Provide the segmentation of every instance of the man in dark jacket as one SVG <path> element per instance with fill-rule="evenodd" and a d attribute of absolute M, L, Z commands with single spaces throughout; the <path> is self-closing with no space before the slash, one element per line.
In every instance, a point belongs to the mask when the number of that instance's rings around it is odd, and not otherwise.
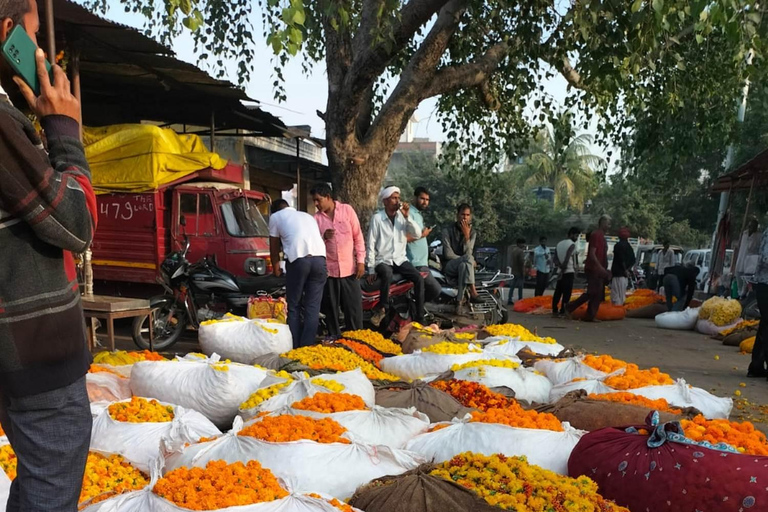
<path fill-rule="evenodd" d="M 634 251 L 628 240 L 631 232 L 626 228 L 622 228 L 619 233 L 620 240 L 614 247 L 614 256 L 612 264 L 611 301 L 613 305 L 623 306 L 626 300 L 626 293 L 629 279 L 629 275 L 635 265 L 636 259 Z"/>
<path fill-rule="evenodd" d="M 690 265 L 677 265 L 670 267 L 666 267 L 663 281 L 668 311 L 684 311 L 690 304 L 696 291 L 696 278 L 700 272 L 700 268 Z"/>
<path fill-rule="evenodd" d="M 70 91 L 70 83 L 60 66 L 53 67 L 53 83 L 46 72 L 43 52 L 39 49 L 35 57 L 42 90 L 38 98 L 13 72 L 4 59 L 0 58 L 0 83 L 5 94 L 0 97 L 0 283 L 0 422 L 17 457 L 17 477 L 12 483 L 7 508 L 8 512 L 76 511 L 89 447 L 91 416 L 84 378 L 91 362 L 72 252 L 85 252 L 95 231 L 96 205 L 80 135 L 80 104 Z M 14 27 L 21 25 L 34 42 L 40 24 L 35 0 L 0 0 L 0 44 L 6 40 Z M 28 106 L 41 123 L 49 147 L 46 153 L 33 126 L 19 109 Z"/>
<path fill-rule="evenodd" d="M 443 255 L 445 262 L 445 275 L 458 281 L 458 297 L 461 305 L 464 301 L 465 290 L 469 290 L 470 300 L 474 302 L 479 300 L 475 284 L 475 269 L 474 250 L 477 234 L 472 225 L 472 211 L 469 204 L 460 204 L 457 209 L 457 221 L 443 232 Z"/>

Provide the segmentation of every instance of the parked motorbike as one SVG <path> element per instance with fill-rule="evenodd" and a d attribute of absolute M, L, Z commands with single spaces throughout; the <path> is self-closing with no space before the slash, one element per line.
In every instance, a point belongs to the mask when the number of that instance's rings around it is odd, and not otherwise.
<path fill-rule="evenodd" d="M 390 285 L 388 314 L 380 324 L 381 329 L 390 332 L 397 332 L 402 324 L 412 321 L 416 314 L 415 307 L 415 301 L 413 297 L 413 284 L 398 274 L 394 274 Z M 371 285 L 364 277 L 360 282 L 362 294 L 363 321 L 369 324 L 374 311 L 380 306 L 380 283 L 378 277 Z M 423 278 L 427 275 L 422 273 Z"/>
<path fill-rule="evenodd" d="M 475 274 L 475 285 L 480 300 L 476 302 L 467 301 L 470 316 L 483 315 L 487 324 L 507 323 L 509 312 L 499 292 L 499 288 L 514 280 L 514 275 L 507 273 L 497 272 L 490 272 L 481 267 Z M 462 313 L 458 308 L 460 300 L 456 281 L 449 278 L 439 270 L 431 269 L 432 274 L 441 286 L 441 294 L 435 302 L 426 304 L 426 309 L 431 313 L 439 314 L 443 313 L 458 315 Z"/>
<path fill-rule="evenodd" d="M 190 246 L 189 239 L 186 239 L 184 248 L 169 255 L 161 265 L 157 280 L 167 292 L 163 295 L 150 298 L 150 305 L 153 311 L 151 327 L 148 316 L 135 318 L 131 335 L 138 348 L 146 349 L 150 348 L 149 337 L 149 328 L 153 329 L 153 349 L 162 350 L 171 347 L 188 327 L 199 328 L 201 322 L 220 318 L 229 312 L 245 316 L 249 299 L 256 295 L 278 296 L 284 294 L 285 279 L 272 276 L 252 277 L 238 277 L 220 268 L 212 258 L 206 256 L 193 265 L 186 258 Z"/>

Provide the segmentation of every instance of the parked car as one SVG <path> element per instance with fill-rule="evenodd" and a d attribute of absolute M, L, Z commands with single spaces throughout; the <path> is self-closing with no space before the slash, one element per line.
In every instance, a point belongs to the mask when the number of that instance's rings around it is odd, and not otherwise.
<path fill-rule="evenodd" d="M 701 269 L 697 278 L 697 288 L 703 290 L 709 279 L 712 251 L 711 249 L 699 249 L 687 251 L 683 259 L 683 264 L 693 264 Z M 728 249 L 725 254 L 724 271 L 730 273 L 733 257 L 734 250 Z"/>
<path fill-rule="evenodd" d="M 661 253 L 663 249 L 663 245 L 658 244 L 656 245 L 640 245 L 638 248 L 636 266 L 642 269 L 645 277 L 646 284 L 650 289 L 655 289 L 659 280 L 656 270 Z M 675 256 L 675 264 L 679 264 L 682 262 L 684 251 L 682 247 L 674 245 L 670 245 L 670 249 L 674 250 Z"/>

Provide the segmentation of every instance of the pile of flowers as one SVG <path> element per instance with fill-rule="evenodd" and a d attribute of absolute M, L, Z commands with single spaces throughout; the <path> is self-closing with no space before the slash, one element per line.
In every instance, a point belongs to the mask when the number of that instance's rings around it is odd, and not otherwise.
<path fill-rule="evenodd" d="M 290 385 L 293 381 L 293 377 L 288 373 L 284 371 L 280 371 L 276 373 L 277 377 L 285 378 L 286 381 L 264 388 L 260 389 L 255 392 L 244 402 L 240 406 L 241 411 L 251 409 L 272 398 L 278 394 L 281 390 Z"/>
<path fill-rule="evenodd" d="M 538 309 L 551 310 L 552 306 L 552 296 L 539 296 L 537 297 L 531 297 L 516 301 L 514 304 L 513 311 L 521 313 L 530 313 L 535 311 Z"/>
<path fill-rule="evenodd" d="M 336 381 L 328 379 L 323 379 L 318 377 L 311 380 L 311 384 L 325 388 L 334 393 L 342 393 L 346 389 L 344 385 Z"/>
<path fill-rule="evenodd" d="M 288 492 L 282 488 L 274 475 L 270 470 L 263 468 L 259 462 L 252 460 L 245 464 L 239 461 L 229 465 L 224 461 L 210 461 L 205 468 L 190 468 L 182 467 L 169 472 L 155 484 L 153 492 L 180 507 L 191 510 L 213 510 L 273 501 L 288 496 Z"/>
<path fill-rule="evenodd" d="M 486 327 L 486 331 L 492 336 L 505 336 L 519 338 L 524 341 L 551 344 L 556 344 L 556 339 L 549 337 L 544 338 L 536 335 L 521 325 L 513 324 L 499 324 Z"/>
<path fill-rule="evenodd" d="M 743 320 L 731 328 L 719 332 L 721 337 L 725 337 L 736 332 L 738 332 L 749 329 L 754 329 L 758 327 L 760 323 L 760 320 Z"/>
<path fill-rule="evenodd" d="M 334 420 L 329 418 L 317 419 L 301 416 L 282 415 L 278 416 L 268 416 L 240 431 L 238 435 L 254 437 L 264 441 L 280 443 L 306 439 L 321 443 L 340 443 L 349 444 L 348 440 L 341 437 L 347 430 Z"/>
<path fill-rule="evenodd" d="M 472 422 L 497 423 L 506 425 L 511 427 L 535 429 L 558 431 L 563 431 L 561 423 L 555 416 L 549 413 L 540 413 L 536 411 L 523 409 L 515 400 L 510 405 L 505 408 L 493 408 L 483 412 L 476 411 L 472 413 Z"/>
<path fill-rule="evenodd" d="M 763 433 L 756 429 L 751 422 L 738 423 L 724 419 L 707 420 L 701 414 L 692 419 L 680 421 L 686 436 L 695 441 L 705 441 L 715 444 L 723 442 L 735 448 L 742 453 L 759 456 L 768 456 L 768 441 Z"/>
<path fill-rule="evenodd" d="M 7 444 L 0 447 L 0 467 L 6 474 L 10 480 L 16 479 L 17 465 L 17 459 L 11 445 Z"/>
<path fill-rule="evenodd" d="M 651 289 L 638 289 L 627 296 L 623 307 L 627 310 L 633 310 L 648 306 L 653 304 L 662 303 L 665 301 L 665 297 L 661 296 Z"/>
<path fill-rule="evenodd" d="M 88 455 L 79 502 L 83 503 L 90 500 L 90 505 L 123 493 L 141 490 L 149 484 L 149 480 L 145 475 L 125 461 L 123 457 L 119 455 L 106 456 L 92 452 Z"/>
<path fill-rule="evenodd" d="M 514 400 L 492 391 L 484 385 L 474 382 L 454 379 L 447 381 L 437 381 L 429 384 L 436 389 L 446 392 L 452 396 L 465 407 L 474 408 L 484 412 L 495 408 L 504 408 L 509 407 L 516 403 Z"/>
<path fill-rule="evenodd" d="M 403 355 L 402 347 L 396 343 L 383 337 L 380 333 L 369 330 L 357 330 L 355 331 L 347 331 L 342 334 L 345 338 L 363 342 L 374 348 L 374 349 L 383 353 L 394 355 Z"/>
<path fill-rule="evenodd" d="M 298 362 L 316 370 L 333 370 L 343 372 L 360 368 L 367 377 L 372 380 L 380 380 L 399 381 L 399 377 L 383 372 L 359 356 L 343 348 L 316 345 L 292 350 L 281 356 Z"/>
<path fill-rule="evenodd" d="M 436 467 L 430 474 L 458 484 L 470 490 L 486 501 L 490 505 L 505 510 L 532 512 L 575 511 L 630 512 L 625 508 L 620 507 L 599 495 L 596 483 L 584 476 L 575 479 L 563 476 L 528 463 L 526 457 L 509 457 L 499 454 L 488 456 L 466 452 Z"/>
<path fill-rule="evenodd" d="M 466 363 L 453 365 L 451 369 L 454 372 L 469 368 L 486 367 L 488 366 L 495 367 L 513 369 L 519 368 L 520 364 L 510 360 L 488 359 L 483 359 L 481 360 L 471 361 Z"/>
<path fill-rule="evenodd" d="M 117 402 L 110 405 L 108 409 L 111 417 L 115 420 L 120 422 L 137 423 L 148 423 L 152 422 L 157 423 L 174 421 L 174 410 L 172 406 L 168 405 L 164 405 L 153 399 L 151 400 L 133 396 L 129 402 Z"/>
<path fill-rule="evenodd" d="M 317 393 L 314 395 L 294 403 L 291 407 L 295 409 L 311 411 L 323 413 L 333 413 L 360 410 L 366 410 L 367 408 L 361 396 L 342 393 Z"/>
<path fill-rule="evenodd" d="M 380 368 L 380 362 L 385 356 L 363 343 L 352 340 L 344 339 L 343 338 L 336 341 L 341 345 L 345 346 L 367 361 L 371 362 L 378 368 Z"/>
<path fill-rule="evenodd" d="M 457 343 L 445 341 L 427 347 L 422 349 L 422 352 L 434 353 L 444 355 L 462 355 L 470 353 L 478 353 L 483 351 L 467 343 Z"/>
<path fill-rule="evenodd" d="M 631 405 L 639 406 L 663 412 L 667 412 L 673 414 L 681 414 L 682 410 L 671 407 L 667 400 L 662 398 L 653 400 L 627 392 L 616 392 L 618 393 L 595 394 L 588 395 L 588 398 L 601 401 L 607 401 Z"/>
<path fill-rule="evenodd" d="M 120 366 L 131 365 L 141 361 L 162 361 L 167 359 L 157 353 L 145 350 L 140 352 L 130 352 L 122 351 L 110 352 L 106 351 L 100 352 L 94 355 L 94 363 L 99 364 L 105 364 L 115 366 Z"/>
<path fill-rule="evenodd" d="M 715 296 L 705 301 L 702 305 L 699 311 L 699 318 L 703 320 L 708 320 L 717 326 L 725 326 L 733 323 L 742 315 L 742 307 L 739 301 Z"/>
<path fill-rule="evenodd" d="M 595 356 L 591 355 L 586 355 L 581 362 L 599 371 L 606 373 L 611 373 L 620 369 L 628 367 L 628 363 L 624 361 L 616 359 L 608 355 Z"/>
<path fill-rule="evenodd" d="M 623 374 L 614 376 L 609 378 L 604 381 L 606 385 L 615 389 L 620 390 L 636 389 L 648 386 L 667 385 L 675 384 L 668 374 L 660 372 L 656 367 L 646 370 L 640 370 L 636 364 L 628 364 Z"/>
<path fill-rule="evenodd" d="M 451 336 L 457 340 L 470 341 L 472 341 L 476 339 L 476 334 L 469 332 L 465 332 L 461 333 L 455 333 Z"/>
<path fill-rule="evenodd" d="M 108 373 L 119 377 L 124 378 L 120 373 L 109 368 L 104 366 L 99 366 L 95 364 L 91 364 L 88 373 Z"/>

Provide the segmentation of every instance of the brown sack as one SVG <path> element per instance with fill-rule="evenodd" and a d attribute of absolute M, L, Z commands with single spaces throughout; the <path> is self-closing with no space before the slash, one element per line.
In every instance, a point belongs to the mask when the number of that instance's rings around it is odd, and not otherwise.
<path fill-rule="evenodd" d="M 626 316 L 628 318 L 635 318 L 654 319 L 658 315 L 667 312 L 667 307 L 663 304 L 650 304 L 650 305 L 643 307 L 635 309 L 631 309 L 627 311 Z"/>
<path fill-rule="evenodd" d="M 417 380 L 412 383 L 399 382 L 378 387 L 376 391 L 376 405 L 389 408 L 407 408 L 414 407 L 429 417 L 431 423 L 450 421 L 455 418 L 462 418 L 475 409 L 465 407 L 449 394 L 434 388 L 422 381 Z"/>
<path fill-rule="evenodd" d="M 535 409 L 539 412 L 544 412 L 553 414 L 561 421 L 570 423 L 572 427 L 583 430 L 592 431 L 610 427 L 619 427 L 645 424 L 645 419 L 652 410 L 645 407 L 606 401 L 589 399 L 585 390 L 578 390 L 569 393 L 555 403 L 542 405 Z M 677 415 L 665 412 L 660 412 L 660 422 L 664 423 L 693 417 L 700 413 L 697 409 L 686 408 L 681 415 Z"/>
<path fill-rule="evenodd" d="M 354 507 L 370 512 L 499 512 L 499 508 L 493 507 L 473 493 L 455 483 L 429 474 L 435 466 L 425 465 L 399 476 L 389 476 L 378 479 L 359 488 L 348 504 Z"/>
<path fill-rule="evenodd" d="M 723 339 L 723 345 L 730 346 L 739 346 L 742 341 L 751 337 L 755 336 L 757 331 L 752 329 L 744 330 L 730 334 Z"/>

